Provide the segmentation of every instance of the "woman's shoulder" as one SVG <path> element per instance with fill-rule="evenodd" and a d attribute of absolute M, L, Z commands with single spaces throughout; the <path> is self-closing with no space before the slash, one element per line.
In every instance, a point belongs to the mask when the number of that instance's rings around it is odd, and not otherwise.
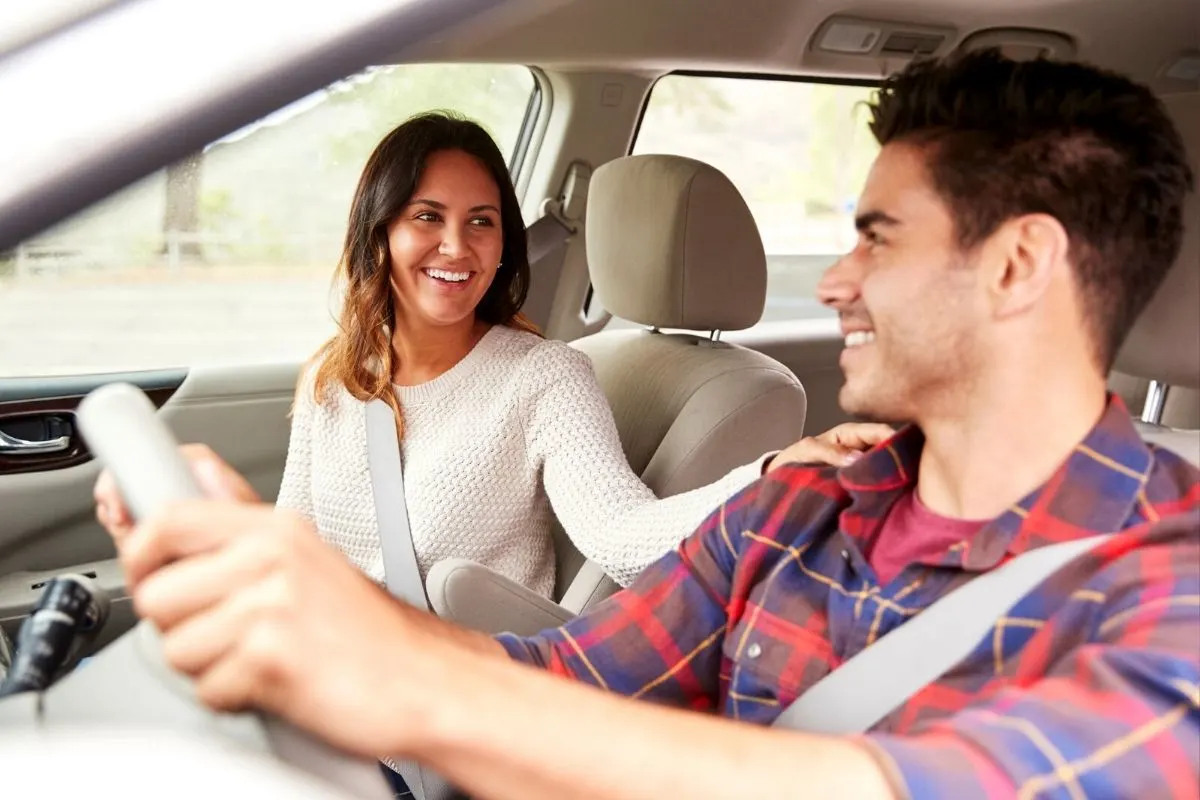
<path fill-rule="evenodd" d="M 505 340 L 505 349 L 520 366 L 519 374 L 523 383 L 544 387 L 566 380 L 595 380 L 591 362 L 585 354 L 563 341 L 550 339 L 522 330 L 507 328 L 501 333 Z"/>
<path fill-rule="evenodd" d="M 306 412 L 310 415 L 326 418 L 340 416 L 353 409 L 362 405 L 335 376 L 325 376 L 318 390 L 318 379 L 324 359 L 319 355 L 301 366 L 296 385 L 294 400 L 294 413 Z"/>

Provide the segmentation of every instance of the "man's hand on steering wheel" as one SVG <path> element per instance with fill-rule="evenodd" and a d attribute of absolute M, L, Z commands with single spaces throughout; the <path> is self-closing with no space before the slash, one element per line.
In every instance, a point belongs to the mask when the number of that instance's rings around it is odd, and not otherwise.
<path fill-rule="evenodd" d="M 180 446 L 179 451 L 188 464 L 202 491 L 211 498 L 243 502 L 260 502 L 259 496 L 247 480 L 223 460 L 209 446 L 202 444 L 189 444 Z M 112 472 L 105 468 L 100 475 L 94 488 L 97 520 L 116 541 L 120 541 L 132 531 L 134 523 L 128 508 L 121 496 Z"/>
<path fill-rule="evenodd" d="M 435 687 L 437 675 L 423 675 L 424 665 L 446 661 L 415 656 L 437 647 L 437 640 L 421 635 L 424 614 L 400 605 L 319 538 L 309 524 L 297 515 L 260 504 L 204 500 L 176 502 L 117 541 L 135 610 L 161 630 L 165 657 L 171 666 L 194 679 L 199 700 L 217 710 L 261 709 L 319 734 L 335 746 L 365 757 L 404 753 L 405 742 L 397 740 L 397 731 L 416 730 L 422 720 L 418 687 Z"/>

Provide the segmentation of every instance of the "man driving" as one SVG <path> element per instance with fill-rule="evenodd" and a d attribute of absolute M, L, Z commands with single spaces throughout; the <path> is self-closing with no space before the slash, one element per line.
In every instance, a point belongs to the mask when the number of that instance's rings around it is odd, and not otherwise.
<path fill-rule="evenodd" d="M 1185 198 L 1194 184 L 1181 137 L 1151 91 L 1120 76 L 1075 63 L 1009 61 L 993 51 L 914 63 L 885 82 L 871 108 L 873 132 L 882 146 L 859 201 L 857 246 L 824 274 L 819 297 L 839 313 L 844 334 L 842 406 L 855 415 L 907 426 L 847 468 L 782 466 L 717 508 L 701 528 L 624 591 L 564 627 L 527 638 L 476 634 L 394 600 L 323 543 L 307 521 L 260 503 L 244 480 L 210 454 L 192 453 L 197 475 L 214 499 L 175 504 L 117 541 L 137 611 L 160 627 L 169 663 L 195 679 L 200 698 L 216 709 L 265 709 L 364 757 L 393 754 L 425 763 L 474 796 L 500 798 L 619 797 L 1195 797 L 1200 752 L 1200 472 L 1175 455 L 1142 443 L 1121 400 L 1106 392 L 1106 376 L 1126 335 L 1179 254 Z M 960 586 L 1033 549 L 1103 533 L 1116 533 L 1053 574 L 1011 609 L 967 657 L 860 736 L 826 736 L 768 727 L 790 703 L 831 671 Z"/>

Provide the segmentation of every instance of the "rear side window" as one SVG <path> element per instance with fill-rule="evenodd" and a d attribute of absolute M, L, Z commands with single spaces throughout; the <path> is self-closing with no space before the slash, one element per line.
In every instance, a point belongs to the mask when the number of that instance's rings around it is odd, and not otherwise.
<path fill-rule="evenodd" d="M 368 155 L 387 131 L 416 112 L 450 108 L 480 122 L 490 131 L 511 163 L 523 154 L 515 152 L 537 90 L 533 74 L 525 66 L 437 64 L 375 68 L 347 78 L 222 139 L 0 255 L 0 378 L 87 374 L 144 369 L 302 361 L 333 333 L 338 299 L 331 292 L 353 191 Z"/>
<path fill-rule="evenodd" d="M 764 78 L 669 75 L 659 80 L 652 89 L 632 152 L 682 155 L 709 163 L 726 174 L 743 194 L 756 220 L 764 242 L 768 265 L 768 295 L 762 321 L 808 319 L 835 315 L 815 300 L 815 288 L 824 270 L 855 244 L 854 209 L 868 170 L 879 148 L 867 126 L 865 103 L 876 89 L 871 87 Z"/>

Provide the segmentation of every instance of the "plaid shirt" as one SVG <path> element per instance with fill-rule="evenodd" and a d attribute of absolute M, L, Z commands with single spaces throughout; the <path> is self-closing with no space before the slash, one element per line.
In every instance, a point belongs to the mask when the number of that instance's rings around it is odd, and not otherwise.
<path fill-rule="evenodd" d="M 1048 481 L 965 541 L 928 563 L 912 563 L 888 585 L 880 586 L 862 553 L 898 496 L 913 489 L 924 437 L 910 427 L 848 468 L 783 467 L 728 500 L 690 537 L 625 590 L 565 627 L 530 638 L 498 636 L 512 657 L 620 694 L 769 725 L 790 702 L 834 668 L 972 577 L 1035 547 L 1101 532 L 1122 532 L 1059 571 L 1009 611 L 969 656 L 861 737 L 880 761 L 900 795 L 921 798 L 1027 797 L 1196 798 L 1200 759 L 1200 472 L 1171 453 L 1142 443 L 1121 400 L 1113 397 L 1102 419 Z"/>

